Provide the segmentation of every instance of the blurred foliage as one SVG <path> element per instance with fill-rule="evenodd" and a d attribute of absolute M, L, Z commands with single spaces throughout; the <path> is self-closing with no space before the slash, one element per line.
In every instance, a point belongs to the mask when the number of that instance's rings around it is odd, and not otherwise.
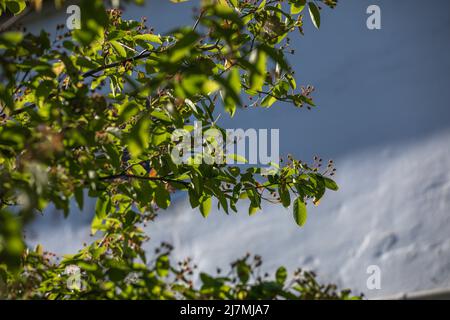
<path fill-rule="evenodd" d="M 68 31 L 64 25 L 58 25 L 54 36 L 45 31 L 34 33 L 10 28 L 0 34 L 0 272 L 2 296 L 9 298 L 228 298 L 302 298 L 351 298 L 348 292 L 337 292 L 334 286 L 318 286 L 313 274 L 300 271 L 288 278 L 284 268 L 279 268 L 274 281 L 258 275 L 260 260 L 249 262 L 249 257 L 236 261 L 226 277 L 200 274 L 200 288 L 190 278 L 193 268 L 188 261 L 175 266 L 169 259 L 170 245 L 165 245 L 152 261 L 148 261 L 142 246 L 147 237 L 141 228 L 143 224 L 154 219 L 158 211 L 170 207 L 173 192 L 187 192 L 192 208 L 199 207 L 201 214 L 207 218 L 214 199 L 224 212 L 237 211 L 236 204 L 241 199 L 248 199 L 250 215 L 261 209 L 262 200 L 293 207 L 293 220 L 301 227 L 306 221 L 308 200 L 318 204 L 326 189 L 337 190 L 337 185 L 330 177 L 335 170 L 331 161 L 321 170 L 322 160 L 316 157 L 312 165 L 290 157 L 274 174 L 265 174 L 257 167 L 242 168 L 224 164 L 174 163 L 170 152 L 176 144 L 170 136 L 177 129 L 193 130 L 192 120 L 201 121 L 205 129 L 218 128 L 216 115 L 221 107 L 232 116 L 238 110 L 249 106 L 267 108 L 281 101 L 299 108 L 313 108 L 312 87 L 297 85 L 285 54 L 293 53 L 289 46 L 289 32 L 298 31 L 303 34 L 303 14 L 307 9 L 315 27 L 320 27 L 320 4 L 333 8 L 336 2 L 331 0 L 250 1 L 236 0 L 202 1 L 193 26 L 179 28 L 166 35 L 160 35 L 146 25 L 145 17 L 140 21 L 124 20 L 120 9 L 105 9 L 103 1 L 81 0 L 81 29 Z M 92 233 L 102 238 L 60 261 L 39 246 L 33 250 L 25 247 L 21 228 L 51 203 L 66 215 L 70 214 L 70 203 L 76 203 L 83 211 L 86 195 L 97 200 L 91 227 Z M 40 11 L 41 1 L 1 0 L 0 12 L 7 16 L 19 14 L 29 6 Z M 80 267 L 82 284 L 76 289 L 67 287 L 68 266 Z"/>
<path fill-rule="evenodd" d="M 130 241 L 136 240 L 110 236 L 102 240 L 98 240 L 75 255 L 67 256 L 57 264 L 55 257 L 38 246 L 34 251 L 27 251 L 24 257 L 24 268 L 19 274 L 3 273 L 0 268 L 0 275 L 5 279 L 1 298 L 14 299 L 126 299 L 305 299 L 326 299 L 330 300 L 343 299 L 361 299 L 357 296 L 352 296 L 349 290 L 338 291 L 335 285 L 322 285 L 317 282 L 315 273 L 297 269 L 290 277 L 284 267 L 278 268 L 273 276 L 261 271 L 262 257 L 248 255 L 233 262 L 228 271 L 218 269 L 215 275 L 200 272 L 198 284 L 192 279 L 198 268 L 189 258 L 176 264 L 170 260 L 172 247 L 164 243 L 157 249 L 153 260 L 146 263 L 135 262 L 137 254 L 134 247 L 129 247 Z M 74 282 L 74 272 L 67 272 L 69 270 L 81 270 Z M 108 241 L 108 246 L 103 245 L 102 241 Z"/>

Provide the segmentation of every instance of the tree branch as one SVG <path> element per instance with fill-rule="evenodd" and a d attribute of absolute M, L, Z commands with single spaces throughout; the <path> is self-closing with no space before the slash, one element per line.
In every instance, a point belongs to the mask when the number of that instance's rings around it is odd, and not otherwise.
<path fill-rule="evenodd" d="M 159 181 L 171 183 L 179 183 L 188 186 L 189 184 L 188 182 L 180 180 L 172 179 L 164 177 L 160 177 L 140 176 L 131 174 L 127 174 L 123 173 L 121 174 L 112 175 L 108 176 L 100 177 L 99 180 L 110 180 L 122 178 L 138 179 L 143 180 L 155 181 Z"/>
<path fill-rule="evenodd" d="M 12 16 L 12 17 L 7 20 L 1 25 L 0 26 L 0 32 L 4 32 L 5 31 L 9 28 L 11 27 L 17 22 L 29 13 L 31 12 L 30 7 L 26 7 L 20 14 Z"/>
<path fill-rule="evenodd" d="M 132 57 L 116 62 L 102 66 L 99 67 L 88 71 L 82 74 L 82 77 L 85 78 L 93 76 L 97 73 L 101 71 L 116 67 L 121 65 L 129 61 L 134 61 L 146 58 L 152 55 L 150 54 L 155 52 L 156 51 L 151 51 L 145 50 L 133 57 Z M 10 115 L 16 115 L 25 112 L 30 109 L 32 109 L 37 106 L 33 102 L 33 104 L 28 105 L 16 110 L 12 111 Z M 49 98 L 51 97 L 50 95 Z"/>
<path fill-rule="evenodd" d="M 125 63 L 142 59 L 149 57 L 151 53 L 155 52 L 156 51 L 151 51 L 145 50 L 133 57 L 132 57 L 116 62 L 102 66 L 99 67 L 86 72 L 82 75 L 83 79 L 88 77 L 93 76 L 98 72 L 112 68 L 119 66 Z"/>

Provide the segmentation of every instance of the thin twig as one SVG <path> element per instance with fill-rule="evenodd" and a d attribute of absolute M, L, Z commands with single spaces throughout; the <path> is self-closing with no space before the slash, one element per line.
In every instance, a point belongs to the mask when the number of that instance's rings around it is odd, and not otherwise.
<path fill-rule="evenodd" d="M 195 31 L 195 30 L 199 24 L 199 23 L 205 12 L 205 10 L 202 10 L 193 27 L 192 30 Z"/>
<path fill-rule="evenodd" d="M 28 7 L 21 12 L 21 13 L 10 18 L 4 23 L 0 26 L 0 32 L 2 32 L 13 26 L 14 24 L 30 12 L 30 8 Z"/>
<path fill-rule="evenodd" d="M 100 176 L 99 180 L 110 180 L 122 178 L 138 179 L 143 180 L 156 181 L 160 181 L 172 183 L 179 183 L 188 186 L 189 184 L 188 182 L 164 177 L 159 177 L 141 176 L 129 174 L 122 173 L 120 174 L 113 175 L 101 177 Z"/>
<path fill-rule="evenodd" d="M 95 74 L 95 73 L 108 69 L 116 67 L 121 65 L 127 62 L 134 61 L 146 58 L 150 56 L 150 54 L 156 51 L 151 51 L 145 50 L 133 57 L 132 57 L 116 62 L 102 66 L 99 67 L 86 72 L 81 76 L 85 78 L 96 75 Z"/>

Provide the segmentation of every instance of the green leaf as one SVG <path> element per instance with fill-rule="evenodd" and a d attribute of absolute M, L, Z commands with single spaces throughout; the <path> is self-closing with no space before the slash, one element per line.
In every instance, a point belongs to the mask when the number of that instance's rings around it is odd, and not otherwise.
<path fill-rule="evenodd" d="M 316 106 L 313 101 L 309 98 L 303 95 L 299 95 L 298 97 L 300 100 L 301 101 L 310 105 L 311 106 Z"/>
<path fill-rule="evenodd" d="M 243 261 L 239 261 L 237 264 L 237 273 L 238 277 L 242 284 L 243 283 L 247 283 L 250 277 L 251 269 L 249 265 Z"/>
<path fill-rule="evenodd" d="M 189 188 L 188 191 L 189 198 L 190 204 L 192 208 L 196 208 L 200 204 L 199 202 L 199 198 L 194 189 Z"/>
<path fill-rule="evenodd" d="M 274 96 L 270 95 L 266 95 L 261 102 L 261 106 L 264 107 L 269 107 L 273 105 L 277 100 Z"/>
<path fill-rule="evenodd" d="M 97 230 L 101 229 L 103 225 L 103 221 L 106 217 L 111 209 L 111 200 L 109 196 L 103 195 L 97 199 L 94 218 L 91 223 L 91 233 L 94 234 L 98 231 Z"/>
<path fill-rule="evenodd" d="M 76 202 L 80 210 L 83 210 L 84 203 L 84 199 L 83 188 L 80 187 L 75 189 L 74 194 Z"/>
<path fill-rule="evenodd" d="M 309 2 L 308 4 L 310 16 L 313 23 L 316 28 L 319 29 L 320 27 L 320 13 L 318 7 L 313 2 Z"/>
<path fill-rule="evenodd" d="M 162 44 L 162 41 L 160 36 L 159 35 L 151 34 L 140 34 L 135 36 L 134 35 L 134 40 L 138 40 L 147 41 L 155 43 Z"/>
<path fill-rule="evenodd" d="M 200 209 L 202 216 L 206 218 L 209 214 L 212 206 L 212 201 L 210 196 L 206 196 L 206 195 L 201 199 L 200 208 Z"/>
<path fill-rule="evenodd" d="M 97 217 L 102 218 L 106 217 L 111 207 L 111 203 L 110 198 L 106 196 L 102 196 L 97 199 L 96 207 L 95 209 L 95 213 Z"/>
<path fill-rule="evenodd" d="M 286 76 L 285 77 L 289 84 L 292 89 L 296 89 L 296 82 L 294 78 L 291 74 L 286 74 Z"/>
<path fill-rule="evenodd" d="M 298 14 L 303 11 L 304 8 L 306 4 L 306 0 L 297 0 L 292 3 L 291 4 L 291 8 L 290 10 L 291 14 Z"/>
<path fill-rule="evenodd" d="M 5 264 L 10 270 L 15 270 L 20 267 L 21 263 L 21 258 L 23 254 L 23 251 L 25 248 L 22 237 L 22 228 L 20 220 L 18 216 L 9 212 L 5 210 L 0 210 L 0 257 L 1 265 Z M 4 269 L 0 265 L 0 272 Z M 3 280 L 0 273 L 0 282 Z"/>
<path fill-rule="evenodd" d="M 157 146 L 170 139 L 170 133 L 167 132 L 164 127 L 158 127 L 154 130 L 152 131 L 151 142 L 153 145 Z"/>
<path fill-rule="evenodd" d="M 161 277 L 165 277 L 168 276 L 169 272 L 170 264 L 169 257 L 166 255 L 163 255 L 159 256 L 156 262 L 156 270 L 157 274 Z"/>
<path fill-rule="evenodd" d="M 284 186 L 279 188 L 280 198 L 281 202 L 284 207 L 288 207 L 289 206 L 291 202 L 290 198 L 290 194 L 286 187 Z"/>
<path fill-rule="evenodd" d="M 128 139 L 128 148 L 130 152 L 133 157 L 138 157 L 143 151 L 149 147 L 150 139 L 151 138 L 150 134 L 150 130 L 151 120 L 144 116 L 137 122 L 130 132 Z"/>
<path fill-rule="evenodd" d="M 255 214 L 262 208 L 255 206 L 254 206 L 251 204 L 250 203 L 249 210 L 249 216 L 251 216 Z"/>
<path fill-rule="evenodd" d="M 270 46 L 265 44 L 261 44 L 259 47 L 260 50 L 262 50 L 271 58 L 277 63 L 278 63 L 281 68 L 281 70 L 289 70 L 289 66 L 287 61 L 284 55 L 282 50 L 276 49 Z"/>
<path fill-rule="evenodd" d="M 262 1 L 261 2 L 258 7 L 258 11 L 259 10 L 263 9 L 266 5 L 266 2 L 268 1 L 264 0 Z"/>
<path fill-rule="evenodd" d="M 252 62 L 255 64 L 255 70 L 253 70 L 250 74 L 250 89 L 256 91 L 260 91 L 263 87 L 266 75 L 266 66 L 267 58 L 266 53 L 262 50 L 257 50 L 256 52 L 252 53 L 253 57 L 251 57 Z"/>
<path fill-rule="evenodd" d="M 227 20 L 232 21 L 235 25 L 240 26 L 243 24 L 242 20 L 228 3 L 227 0 L 219 0 L 217 4 L 212 6 L 211 8 L 212 14 L 225 20 Z"/>
<path fill-rule="evenodd" d="M 285 267 L 282 266 L 278 268 L 276 272 L 276 280 L 279 284 L 283 285 L 287 278 L 287 271 Z"/>
<path fill-rule="evenodd" d="M 241 84 L 239 70 L 237 67 L 233 67 L 230 71 L 227 81 L 228 81 L 228 86 L 229 90 L 232 90 L 234 94 L 230 94 L 227 89 L 226 95 L 224 100 L 225 104 L 225 110 L 232 116 L 234 115 L 236 108 L 236 102 L 234 98 L 232 98 L 240 95 L 241 88 Z"/>
<path fill-rule="evenodd" d="M 199 39 L 199 35 L 193 31 L 189 31 L 184 34 L 170 50 L 167 50 L 167 55 L 165 55 L 165 59 L 167 57 L 169 63 L 175 63 L 188 56 L 194 43 Z"/>
<path fill-rule="evenodd" d="M 323 177 L 325 184 L 326 188 L 331 189 L 329 190 L 337 191 L 339 188 L 335 181 L 329 178 L 325 177 Z"/>
<path fill-rule="evenodd" d="M 166 189 L 166 188 L 161 185 L 159 185 L 155 192 L 155 201 L 159 208 L 166 209 L 167 209 L 170 204 L 170 194 Z"/>
<path fill-rule="evenodd" d="M 126 51 L 124 48 L 118 41 L 113 40 L 109 43 L 111 44 L 113 48 L 119 56 L 124 58 L 125 57 L 127 56 Z"/>
<path fill-rule="evenodd" d="M 0 35 L 0 48 L 4 48 L 10 46 L 14 46 L 18 44 L 22 41 L 23 37 L 23 33 L 22 32 L 14 31 L 10 31 L 4 33 Z"/>
<path fill-rule="evenodd" d="M 244 156 L 236 154 L 227 154 L 227 159 L 232 160 L 234 160 L 236 163 L 241 164 L 248 163 L 248 161 Z"/>
<path fill-rule="evenodd" d="M 219 209 L 221 205 L 226 214 L 229 214 L 228 208 L 228 204 L 227 199 L 221 191 L 219 189 L 219 192 L 216 192 L 215 195 L 218 200 Z"/>
<path fill-rule="evenodd" d="M 134 116 L 139 113 L 139 108 L 135 101 L 133 101 L 119 107 L 118 121 L 119 123 L 123 123 L 127 121 L 133 116 Z"/>
<path fill-rule="evenodd" d="M 306 205 L 301 197 L 299 197 L 294 201 L 293 208 L 293 214 L 295 222 L 301 227 L 306 223 L 307 218 L 307 214 Z"/>
<path fill-rule="evenodd" d="M 120 154 L 117 148 L 112 144 L 111 144 L 104 145 L 104 147 L 108 158 L 111 162 L 111 163 L 115 168 L 119 168 L 121 163 L 120 160 Z"/>
<path fill-rule="evenodd" d="M 25 0 L 18 0 L 14 1 L 6 1 L 6 5 L 9 10 L 15 15 L 17 15 L 21 13 L 26 7 L 26 3 Z"/>

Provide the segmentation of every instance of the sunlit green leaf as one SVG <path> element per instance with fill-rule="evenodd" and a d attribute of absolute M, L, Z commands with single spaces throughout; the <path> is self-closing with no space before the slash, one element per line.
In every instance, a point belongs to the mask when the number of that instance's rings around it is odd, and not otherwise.
<path fill-rule="evenodd" d="M 298 197 L 294 202 L 293 207 L 293 214 L 295 222 L 301 227 L 306 223 L 307 217 L 307 211 L 306 206 L 302 198 Z"/>
<path fill-rule="evenodd" d="M 200 203 L 200 209 L 201 213 L 205 218 L 209 215 L 212 205 L 212 201 L 210 196 L 203 196 Z"/>
<path fill-rule="evenodd" d="M 111 44 L 113 48 L 120 57 L 126 57 L 127 55 L 125 48 L 117 41 L 110 41 Z"/>
<path fill-rule="evenodd" d="M 252 90 L 259 91 L 261 90 L 264 83 L 265 78 L 266 74 L 266 53 L 262 50 L 258 50 L 252 53 L 252 61 L 255 65 L 255 69 L 250 75 L 250 89 Z"/>
<path fill-rule="evenodd" d="M 291 14 L 298 14 L 303 11 L 304 8 L 306 4 L 306 0 L 293 0 L 291 4 L 291 8 L 290 10 Z"/>
<path fill-rule="evenodd" d="M 15 15 L 17 15 L 23 11 L 26 7 L 26 3 L 25 0 L 17 0 L 13 1 L 6 1 L 6 5 L 9 10 Z"/>

